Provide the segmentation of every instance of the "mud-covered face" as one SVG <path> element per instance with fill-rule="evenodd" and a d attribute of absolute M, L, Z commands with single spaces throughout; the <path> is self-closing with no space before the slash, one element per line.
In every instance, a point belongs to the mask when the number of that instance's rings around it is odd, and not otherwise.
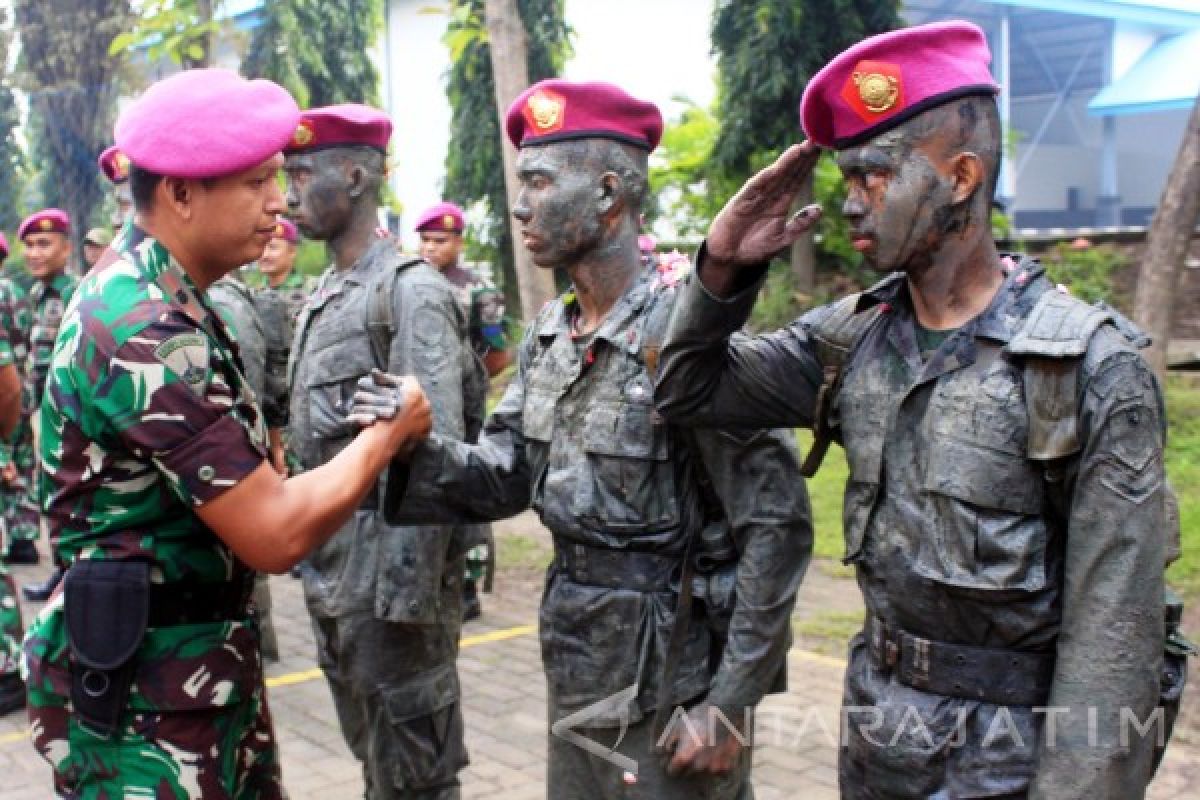
<path fill-rule="evenodd" d="M 307 238 L 324 241 L 332 238 L 344 229 L 350 220 L 353 204 L 350 192 L 351 180 L 348 162 L 332 149 L 315 152 L 288 155 L 284 168 L 287 178 L 287 215 Z"/>
<path fill-rule="evenodd" d="M 604 196 L 603 181 L 605 170 L 595 154 L 595 150 L 578 142 L 560 142 L 523 148 L 517 159 L 517 174 L 521 187 L 512 209 L 513 216 L 522 224 L 520 234 L 536 265 L 548 268 L 565 268 L 579 261 L 600 243 L 603 231 L 599 201 Z"/>
<path fill-rule="evenodd" d="M 919 137 L 902 127 L 880 135 L 861 146 L 839 152 L 837 162 L 846 180 L 847 192 L 843 213 L 850 225 L 852 243 L 872 267 L 880 271 L 910 271 L 929 263 L 940 248 L 945 236 L 955 228 L 954 178 L 942 137 L 936 134 Z"/>

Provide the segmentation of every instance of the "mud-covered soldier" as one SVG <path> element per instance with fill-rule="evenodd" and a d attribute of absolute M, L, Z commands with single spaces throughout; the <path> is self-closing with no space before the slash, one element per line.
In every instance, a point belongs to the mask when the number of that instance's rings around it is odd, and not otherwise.
<path fill-rule="evenodd" d="M 659 409 L 669 418 L 694 424 L 806 425 L 843 444 L 850 469 L 843 506 L 847 561 L 855 566 L 867 609 L 867 625 L 852 641 L 843 702 L 848 709 L 839 766 L 843 798 L 962 797 L 1115 800 L 1142 797 L 1151 773 L 1155 726 L 1144 737 L 1121 720 L 1127 714 L 1144 723 L 1156 709 L 1163 654 L 1164 481 L 1162 396 L 1127 323 L 1054 289 L 1034 260 L 1006 264 L 992 240 L 988 215 L 1003 147 L 987 47 L 979 28 L 950 21 L 869 38 L 838 56 L 808 85 L 801 104 L 806 141 L 752 179 L 714 220 L 696 272 L 676 308 L 663 356 Z M 793 217 L 788 208 L 819 154 L 816 145 L 834 148 L 849 191 L 842 209 L 855 246 L 877 270 L 895 272 L 870 290 L 808 313 L 783 330 L 751 339 L 734 336 L 749 315 L 768 260 L 811 227 L 821 211 L 811 206 Z"/>
<path fill-rule="evenodd" d="M 465 221 L 462 209 L 453 203 L 443 202 L 430 207 L 419 216 L 415 228 L 420 240 L 420 255 L 443 274 L 455 289 L 467 317 L 471 345 L 484 364 L 489 378 L 497 375 L 510 363 L 508 337 L 506 328 L 504 296 L 487 277 L 475 269 L 462 263 Z M 466 558 L 467 570 L 463 586 L 464 620 L 478 618 L 483 612 L 478 590 L 482 582 L 489 586 L 491 577 L 484 578 L 490 562 L 494 570 L 495 540 L 491 525 L 479 525 L 478 536 L 482 543 L 472 547 Z"/>
<path fill-rule="evenodd" d="M 374 369 L 416 375 L 429 398 L 437 432 L 458 439 L 479 427 L 483 412 L 483 373 L 467 339 L 465 318 L 450 285 L 425 261 L 400 255 L 392 241 L 375 234 L 391 123 L 382 111 L 352 103 L 306 111 L 287 150 L 288 214 L 305 237 L 326 243 L 334 258 L 297 320 L 289 370 L 291 445 L 305 471 L 329 462 L 353 436 L 356 427 L 345 418 L 357 382 Z M 462 619 L 461 586 L 467 542 L 459 529 L 422 521 L 398 527 L 385 522 L 378 493 L 370 494 L 337 535 L 310 556 L 302 571 L 307 605 L 313 620 L 319 662 L 329 683 L 345 740 L 363 766 L 367 798 L 458 798 L 458 773 L 467 763 L 456 661 Z"/>
<path fill-rule="evenodd" d="M 15 591 L 15 586 L 4 559 L 0 557 L 0 717 L 25 706 L 25 686 L 19 675 L 20 644 L 24 629 Z M 8 453 L 7 441 L 20 423 L 21 411 L 21 382 L 17 364 L 19 357 L 14 351 L 14 338 L 17 347 L 21 347 L 25 331 L 14 330 L 9 306 L 14 300 L 14 289 L 9 278 L 0 278 L 0 437 L 5 458 Z M 0 487 L 0 509 L 6 514 L 15 497 Z M 7 238 L 0 232 L 0 268 L 10 253 Z M 0 546 L 0 553 L 4 552 L 4 546 Z M 9 523 L 5 518 L 4 527 Z"/>
<path fill-rule="evenodd" d="M 647 191 L 647 157 L 659 140 L 663 123 L 657 109 L 608 84 L 546 81 L 519 95 L 507 114 L 507 133 L 517 148 L 521 190 L 512 208 L 526 246 L 539 268 L 565 270 L 574 288 L 541 311 L 518 350 L 516 375 L 475 446 L 437 436 L 389 475 L 388 512 L 403 516 L 436 513 L 468 522 L 502 518 L 533 505 L 554 537 L 556 553 L 540 609 L 540 638 L 549 691 L 549 723 L 570 736 L 549 735 L 548 795 L 554 798 L 750 798 L 750 754 L 739 735 L 719 721 L 718 711 L 739 728 L 767 692 L 781 688 L 790 636 L 789 615 L 811 548 L 811 527 L 797 459 L 788 435 L 706 431 L 688 435 L 663 423 L 653 409 L 652 375 L 675 291 L 641 264 L 637 243 L 638 213 Z M 578 747 L 577 733 L 637 764 L 636 772 Z M 378 391 L 365 386 L 357 396 L 359 413 L 370 418 Z"/>
<path fill-rule="evenodd" d="M 36 545 L 40 531 L 34 480 L 37 433 L 36 411 L 40 403 L 51 352 L 60 321 L 78 279 L 67 272 L 72 253 L 69 219 L 65 211 L 51 208 L 39 211 L 26 218 L 17 231 L 25 247 L 26 268 L 32 279 L 24 301 L 27 308 L 29 324 L 24 367 L 21 371 L 23 420 L 14 433 L 11 444 L 11 459 L 5 469 L 6 484 L 14 490 L 16 506 L 12 519 L 15 523 L 9 531 L 8 563 L 35 564 L 40 560 Z M 43 601 L 48 594 L 41 591 L 48 586 L 51 590 L 62 574 L 57 566 L 45 583 L 24 587 L 28 598 Z"/>
<path fill-rule="evenodd" d="M 283 572 L 340 526 L 373 487 L 378 473 L 397 449 L 428 433 L 429 409 L 415 383 L 409 385 L 396 424 L 363 432 L 325 467 L 284 482 L 267 461 L 263 417 L 247 385 L 236 345 L 204 294 L 219 277 L 261 255 L 284 204 L 276 176 L 300 113 L 286 90 L 266 81 L 247 81 L 224 69 L 181 72 L 152 86 L 123 111 L 114 130 L 117 144 L 131 159 L 136 217 L 114 244 L 114 260 L 85 277 L 65 317 L 50 369 L 42 411 L 40 494 L 58 554 L 69 568 L 61 588 L 32 623 L 24 642 L 33 744 L 53 768 L 55 792 L 64 797 L 282 798 L 274 734 L 265 698 L 256 624 L 248 599 L 254 570 Z"/>

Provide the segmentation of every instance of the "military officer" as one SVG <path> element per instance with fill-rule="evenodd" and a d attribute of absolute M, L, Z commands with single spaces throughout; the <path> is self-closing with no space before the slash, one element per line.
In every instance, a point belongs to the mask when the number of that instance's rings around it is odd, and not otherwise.
<path fill-rule="evenodd" d="M 33 744 L 52 766 L 56 793 L 64 797 L 282 798 L 278 760 L 265 694 L 255 618 L 247 600 L 254 570 L 282 572 L 334 532 L 361 502 L 396 449 L 424 436 L 430 426 L 428 406 L 415 382 L 405 391 L 404 412 L 394 423 L 356 436 L 327 466 L 285 482 L 268 462 L 262 414 L 247 384 L 237 346 L 206 298 L 206 289 L 224 274 L 260 256 L 284 204 L 276 176 L 300 113 L 285 89 L 266 81 L 248 81 L 224 69 L 183 71 L 155 84 L 123 110 L 115 129 L 116 144 L 129 158 L 136 215 L 115 243 L 111 262 L 86 276 L 67 312 L 49 371 L 42 412 L 41 497 L 58 554 L 70 568 L 62 585 L 31 625 L 24 643 Z"/>
<path fill-rule="evenodd" d="M 11 462 L 9 486 L 13 488 L 18 511 L 14 511 L 8 555 L 8 563 L 35 564 L 40 560 L 36 545 L 39 529 L 33 474 L 35 467 L 37 424 L 33 417 L 40 400 L 50 356 L 58 326 L 77 281 L 67 270 L 72 250 L 69 235 L 69 217 L 63 210 L 50 208 L 33 213 L 19 225 L 18 236 L 25 245 L 26 267 L 33 279 L 26 298 L 30 323 L 23 374 L 22 405 L 26 423 L 17 427 L 11 447 Z M 62 574 L 56 569 L 46 583 L 26 587 L 29 599 L 45 599 L 40 590 L 57 583 Z"/>
<path fill-rule="evenodd" d="M 104 149 L 96 161 L 112 186 L 113 211 L 110 223 L 114 231 L 119 230 L 133 213 L 133 202 L 129 184 L 130 164 L 128 157 L 114 145 Z"/>
<path fill-rule="evenodd" d="M 23 627 L 13 581 L 6 567 L 4 559 L 0 559 L 0 717 L 25 705 L 25 687 L 19 675 L 19 656 Z M 7 441 L 20 422 L 21 402 L 20 377 L 17 366 L 19 359 L 14 347 L 19 347 L 24 333 L 12 326 L 13 317 L 10 310 L 15 290 L 9 278 L 0 278 L 0 437 Z M 9 249 L 6 237 L 0 232 L 0 267 L 7 257 Z M 13 499 L 8 495 L 5 483 L 0 500 L 6 513 Z M 8 519 L 4 519 L 2 529 L 7 530 Z M 8 456 L 8 447 L 4 446 L 4 456 Z"/>
<path fill-rule="evenodd" d="M 356 383 L 374 368 L 416 374 L 429 397 L 436 431 L 460 439 L 483 413 L 484 393 L 470 390 L 485 380 L 468 341 L 464 316 L 450 285 L 426 262 L 401 256 L 391 240 L 376 236 L 379 198 L 392 123 L 380 110 L 349 103 L 306 111 L 287 150 L 288 214 L 306 238 L 327 242 L 334 259 L 298 318 L 289 371 L 291 444 L 305 471 L 329 462 L 350 439 L 355 428 L 343 419 Z M 454 527 L 433 525 L 390 526 L 383 521 L 379 494 L 371 494 L 331 541 L 311 554 L 302 571 L 305 595 L 316 633 L 319 662 L 330 685 L 346 742 L 363 765 L 368 798 L 458 798 L 458 772 L 467 764 L 456 660 L 461 621 L 461 584 L 468 541 Z"/>
<path fill-rule="evenodd" d="M 415 227 L 420 239 L 420 255 L 440 271 L 455 288 L 467 317 L 471 344 L 483 362 L 489 376 L 495 376 L 509 364 L 504 297 L 489 279 L 476 270 L 462 264 L 464 221 L 462 209 L 453 203 L 441 202 L 429 208 L 419 216 Z M 494 565 L 495 540 L 490 525 L 480 525 L 476 534 L 485 543 L 474 546 L 468 553 L 463 602 L 465 620 L 477 618 L 483 613 L 478 590 L 490 560 Z"/>
<path fill-rule="evenodd" d="M 276 233 L 258 261 L 258 269 L 267 278 L 267 288 L 279 296 L 283 301 L 293 323 L 298 316 L 314 285 L 294 270 L 299 238 L 296 226 L 289 220 L 281 218 L 277 224 Z"/>
<path fill-rule="evenodd" d="M 1003 146 L 985 36 L 974 25 L 955 21 L 915 27 L 866 39 L 836 57 L 807 85 L 800 108 L 808 142 L 793 147 L 748 183 L 717 217 L 674 316 L 664 351 L 659 407 L 667 417 L 696 424 L 807 425 L 843 444 L 850 469 L 845 496 L 846 561 L 855 567 L 867 610 L 866 627 L 851 641 L 839 772 L 843 798 L 983 797 L 1110 800 L 1142 798 L 1151 775 L 1156 726 L 1144 734 L 1128 726 L 1155 713 L 1164 648 L 1163 578 L 1165 525 L 1162 394 L 1126 323 L 1055 290 L 1033 259 L 1006 265 L 991 236 L 989 214 Z M 784 330 L 754 338 L 739 337 L 770 259 L 816 222 L 820 209 L 808 206 L 792 218 L 789 208 L 820 147 L 834 148 L 849 191 L 843 208 L 855 248 L 889 277 L 868 291 L 807 313 Z"/>
<path fill-rule="evenodd" d="M 517 352 L 517 372 L 475 446 L 436 435 L 388 478 L 388 511 L 398 518 L 433 514 L 470 522 L 505 517 L 533 505 L 554 537 L 555 552 L 540 610 L 540 635 L 549 696 L 547 796 L 561 800 L 619 798 L 749 798 L 751 760 L 745 737 L 754 708 L 767 692 L 781 690 L 790 638 L 790 611 L 811 551 L 812 529 L 791 435 L 716 430 L 687 434 L 663 423 L 653 410 L 652 375 L 675 290 L 641 265 L 637 244 L 639 211 L 647 190 L 647 161 L 662 132 L 660 111 L 609 84 L 553 80 L 538 83 L 518 97 L 507 113 L 506 129 L 519 154 L 517 171 L 522 186 L 512 209 L 537 266 L 567 271 L 574 288 L 541 311 Z M 388 413 L 387 389 L 365 384 L 356 397 L 356 418 Z"/>

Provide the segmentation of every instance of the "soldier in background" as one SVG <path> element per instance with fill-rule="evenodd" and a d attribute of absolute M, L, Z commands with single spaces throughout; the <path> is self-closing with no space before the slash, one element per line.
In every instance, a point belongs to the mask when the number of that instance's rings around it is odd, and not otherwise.
<path fill-rule="evenodd" d="M 442 202 L 426 210 L 419 216 L 415 227 L 420 239 L 420 255 L 442 273 L 455 288 L 467 318 L 471 344 L 484 364 L 489 377 L 494 377 L 509 364 L 509 343 L 506 330 L 504 296 L 489 279 L 476 269 L 461 263 L 464 246 L 464 216 L 461 208 L 452 203 Z M 466 556 L 467 569 L 463 587 L 464 621 L 480 617 L 482 611 L 479 589 L 481 585 L 489 591 L 494 571 L 496 549 L 494 533 L 490 524 L 476 525 L 474 535 L 484 543 L 473 546 Z"/>
<path fill-rule="evenodd" d="M 113 236 L 109 230 L 102 228 L 91 228 L 85 235 L 83 243 L 84 267 L 84 273 L 88 272 L 96 265 L 104 251 L 110 246 Z"/>
<path fill-rule="evenodd" d="M 23 356 L 25 329 L 15 327 L 12 306 L 16 299 L 16 288 L 8 277 L 0 277 L 0 436 L 7 442 L 21 421 L 21 380 L 18 364 Z M 25 687 L 19 673 L 20 643 L 24 631 L 14 583 L 3 559 L 0 559 L 0 717 L 25 705 Z M 5 514 L 16 498 L 8 494 L 6 482 L 0 498 Z M 6 237 L 0 232 L 0 268 L 8 255 L 9 247 Z M 4 519 L 0 524 L 0 538 L 5 538 L 8 520 Z M 6 457 L 9 450 L 4 447 Z"/>
<path fill-rule="evenodd" d="M 375 234 L 391 122 L 382 111 L 350 103 L 306 111 L 287 150 L 288 214 L 306 238 L 327 242 L 334 259 L 297 321 L 289 371 L 291 443 L 305 471 L 326 465 L 352 438 L 356 427 L 344 417 L 358 381 L 376 369 L 415 374 L 429 397 L 437 431 L 461 439 L 482 418 L 484 376 L 468 340 L 464 314 L 449 284 L 423 260 L 401 256 L 392 241 Z M 442 800 L 459 797 L 458 773 L 467 763 L 456 661 L 462 620 L 461 586 L 467 542 L 462 531 L 441 524 L 388 525 L 382 516 L 381 493 L 371 493 L 336 536 L 312 553 L 302 569 L 306 601 L 313 620 L 319 663 L 329 683 L 346 742 L 363 765 L 367 797 Z"/>
<path fill-rule="evenodd" d="M 267 279 L 266 289 L 280 297 L 293 324 L 316 284 L 293 270 L 298 250 L 299 235 L 296 227 L 290 220 L 280 219 L 277 225 L 275 234 L 257 263 L 258 269 Z"/>

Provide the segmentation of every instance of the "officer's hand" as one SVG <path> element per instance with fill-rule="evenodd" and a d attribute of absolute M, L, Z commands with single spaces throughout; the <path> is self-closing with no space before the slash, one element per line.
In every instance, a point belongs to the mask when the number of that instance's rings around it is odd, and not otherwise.
<path fill-rule="evenodd" d="M 809 140 L 789 148 L 771 165 L 754 175 L 722 209 L 712 223 L 707 237 L 706 272 L 709 267 L 729 269 L 762 264 L 782 251 L 815 225 L 821 215 L 820 205 L 809 205 L 793 216 L 790 211 L 798 194 L 819 158 L 820 149 Z"/>
<path fill-rule="evenodd" d="M 740 740 L 724 724 L 710 725 L 710 707 L 704 703 L 688 711 L 690 726 L 680 721 L 675 724 L 663 744 L 663 750 L 670 758 L 666 772 L 673 777 L 685 774 L 698 775 L 724 775 L 738 766 L 743 746 Z M 709 742 L 710 732 L 716 738 Z M 699 736 L 692 736 L 695 731 Z"/>
<path fill-rule="evenodd" d="M 348 420 L 364 427 L 369 426 L 381 419 L 388 420 L 393 418 L 403 406 L 403 377 L 389 374 L 377 369 L 373 369 L 370 373 L 360 378 L 357 384 L 352 407 L 347 417 Z"/>

